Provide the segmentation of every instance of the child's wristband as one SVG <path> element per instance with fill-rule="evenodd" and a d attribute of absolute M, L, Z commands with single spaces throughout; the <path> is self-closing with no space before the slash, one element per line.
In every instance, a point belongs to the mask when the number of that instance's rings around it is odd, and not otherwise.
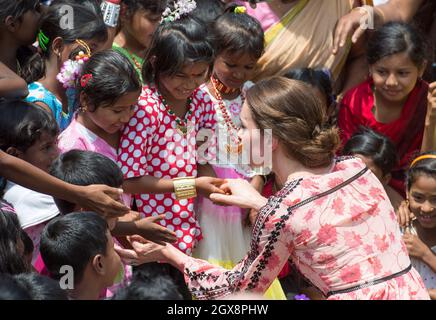
<path fill-rule="evenodd" d="M 177 200 L 188 199 L 196 197 L 197 195 L 195 183 L 195 178 L 193 177 L 182 177 L 180 178 L 174 178 L 173 181 L 176 198 Z"/>

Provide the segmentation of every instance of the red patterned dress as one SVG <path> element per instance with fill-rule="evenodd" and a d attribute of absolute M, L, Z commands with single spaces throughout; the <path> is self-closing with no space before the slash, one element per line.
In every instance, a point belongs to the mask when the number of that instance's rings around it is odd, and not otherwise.
<path fill-rule="evenodd" d="M 215 125 L 215 110 L 211 103 L 210 97 L 205 91 L 198 89 L 194 91 L 188 111 L 184 120 L 189 130 L 185 135 L 178 131 L 175 116 L 168 112 L 166 105 L 162 102 L 160 94 L 155 87 L 145 85 L 135 108 L 134 114 L 125 128 L 120 141 L 120 146 L 118 154 L 118 161 L 125 179 L 149 175 L 159 178 L 169 179 L 190 176 L 197 176 L 196 137 L 201 129 L 210 129 L 209 132 L 213 132 Z M 187 254 L 191 254 L 196 242 L 201 239 L 200 227 L 194 211 L 194 199 L 182 200 L 176 200 L 175 193 L 165 194 L 135 194 L 134 198 L 139 211 L 146 217 L 165 214 L 165 219 L 161 221 L 162 225 L 175 232 L 178 240 L 175 246 Z"/>

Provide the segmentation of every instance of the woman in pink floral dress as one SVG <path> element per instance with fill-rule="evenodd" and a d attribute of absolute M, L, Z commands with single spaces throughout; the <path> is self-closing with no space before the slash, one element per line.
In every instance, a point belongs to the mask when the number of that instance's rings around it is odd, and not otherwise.
<path fill-rule="evenodd" d="M 380 182 L 358 158 L 333 158 L 339 142 L 337 129 L 325 127 L 326 117 L 320 103 L 307 85 L 297 81 L 277 77 L 260 82 L 247 92 L 246 102 L 241 113 L 243 128 L 239 133 L 244 145 L 251 143 L 253 150 L 259 141 L 252 133 L 253 129 L 274 129 L 271 146 L 273 171 L 283 187 L 278 193 L 268 199 L 263 198 L 245 180 L 229 180 L 222 188 L 227 189 L 227 195 L 215 194 L 210 197 L 216 202 L 260 210 L 252 234 L 251 248 L 246 257 L 230 271 L 213 265 L 205 261 L 189 257 L 169 246 L 149 252 L 141 261 L 155 260 L 166 261 L 183 271 L 190 290 L 198 299 L 214 299 L 239 291 L 265 292 L 289 258 L 304 277 L 327 298 L 332 300 L 351 299 L 430 299 L 418 272 L 411 267 L 409 256 L 402 239 L 394 211 Z"/>

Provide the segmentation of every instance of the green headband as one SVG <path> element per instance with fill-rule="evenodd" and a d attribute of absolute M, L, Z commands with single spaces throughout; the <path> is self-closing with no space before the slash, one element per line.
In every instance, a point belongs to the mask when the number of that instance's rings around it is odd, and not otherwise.
<path fill-rule="evenodd" d="M 45 52 L 47 51 L 47 46 L 50 40 L 49 37 L 48 38 L 40 28 L 37 38 L 38 36 L 38 42 L 41 49 Z"/>

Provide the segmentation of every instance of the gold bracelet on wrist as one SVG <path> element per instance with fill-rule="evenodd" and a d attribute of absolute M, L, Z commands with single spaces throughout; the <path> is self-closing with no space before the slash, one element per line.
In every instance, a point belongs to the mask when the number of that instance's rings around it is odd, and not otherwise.
<path fill-rule="evenodd" d="M 177 200 L 188 199 L 198 196 L 197 195 L 195 183 L 195 178 L 193 177 L 181 177 L 179 178 L 174 178 L 173 181 L 176 198 Z"/>

